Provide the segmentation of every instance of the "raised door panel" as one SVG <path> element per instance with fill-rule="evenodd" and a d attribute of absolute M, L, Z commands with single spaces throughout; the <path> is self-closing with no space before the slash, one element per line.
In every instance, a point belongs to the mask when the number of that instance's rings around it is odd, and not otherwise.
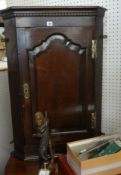
<path fill-rule="evenodd" d="M 51 132 L 58 132 L 56 131 L 64 132 L 62 131 L 85 130 L 85 133 L 87 128 L 86 117 L 86 98 L 85 100 L 86 94 L 86 84 L 87 80 L 86 69 L 86 63 L 87 61 L 86 56 L 86 52 L 87 52 L 86 48 L 81 48 L 80 46 L 73 43 L 63 36 L 61 35 L 52 35 L 39 46 L 34 48 L 34 50 L 29 52 L 30 79 L 31 83 L 32 108 L 32 113 L 34 118 L 36 112 L 43 111 L 47 112 L 50 123 Z M 85 116 L 85 121 L 84 119 Z"/>

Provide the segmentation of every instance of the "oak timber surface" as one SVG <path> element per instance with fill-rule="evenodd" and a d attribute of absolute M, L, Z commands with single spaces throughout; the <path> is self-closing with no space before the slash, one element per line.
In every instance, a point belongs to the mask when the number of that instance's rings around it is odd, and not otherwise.
<path fill-rule="evenodd" d="M 25 161 L 19 160 L 13 157 L 11 157 L 8 162 L 5 170 L 5 175 L 36 175 L 38 174 L 39 166 L 38 162 L 36 161 L 31 160 L 33 161 Z"/>
<path fill-rule="evenodd" d="M 38 171 L 40 168 L 39 164 L 37 160 L 30 160 L 32 161 L 28 160 L 28 161 L 19 160 L 13 157 L 11 157 L 8 162 L 5 170 L 5 175 L 38 175 Z M 74 173 L 71 169 L 67 163 L 66 156 L 63 155 L 59 157 L 58 162 L 59 170 L 58 174 L 56 173 L 57 174 L 52 174 L 50 175 L 75 175 Z M 119 175 L 121 175 L 120 173 Z"/>
<path fill-rule="evenodd" d="M 28 160 L 24 161 L 23 160 L 19 160 L 13 157 L 9 157 L 11 158 L 9 159 L 5 169 L 5 175 L 38 175 L 38 172 L 40 168 L 39 162 L 36 160 L 30 160 L 32 161 Z M 58 174 L 51 173 L 53 174 L 51 175 L 74 175 L 73 171 L 71 169 L 67 163 L 66 158 L 67 157 L 63 155 L 59 157 L 58 162 L 59 170 Z"/>
<path fill-rule="evenodd" d="M 29 160 L 23 161 L 25 160 L 19 160 L 13 157 L 9 157 L 11 158 L 9 159 L 5 169 L 5 175 L 38 175 L 38 173 L 40 169 L 40 165 L 38 161 L 36 160 Z M 53 172 L 49 175 L 63 175 L 60 172 L 56 173 Z"/>
<path fill-rule="evenodd" d="M 50 133 L 55 144 L 55 151 L 57 154 L 66 152 L 66 143 L 71 141 L 78 140 L 95 136 L 101 134 L 101 108 L 102 86 L 102 60 L 103 40 L 101 37 L 103 34 L 103 18 L 105 10 L 104 8 L 96 7 L 84 7 L 55 7 L 57 8 L 50 7 L 46 8 L 38 7 L 12 7 L 3 11 L 2 14 L 4 20 L 6 39 L 6 46 L 8 62 L 9 83 L 10 89 L 14 142 L 14 153 L 18 159 L 31 159 L 38 155 L 38 148 L 40 139 L 37 137 L 37 133 L 35 121 L 35 114 L 38 112 L 47 112 L 50 126 Z M 91 48 L 96 48 L 97 52 L 96 52 Z"/>

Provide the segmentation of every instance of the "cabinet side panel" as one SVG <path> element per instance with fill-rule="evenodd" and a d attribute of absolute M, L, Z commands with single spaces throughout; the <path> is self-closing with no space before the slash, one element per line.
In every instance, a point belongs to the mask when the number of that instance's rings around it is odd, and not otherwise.
<path fill-rule="evenodd" d="M 23 127 L 21 111 L 20 106 L 21 108 L 21 96 L 20 91 L 19 70 L 18 61 L 17 50 L 16 31 L 16 24 L 14 19 L 10 19 L 5 21 L 5 27 L 6 47 L 8 62 L 8 67 L 9 85 L 10 92 L 11 102 L 12 120 L 13 124 L 14 145 L 15 149 L 14 152 L 17 157 L 22 158 L 23 158 L 23 146 L 24 142 Z"/>
<path fill-rule="evenodd" d="M 95 100 L 96 112 L 97 116 L 96 116 L 98 120 L 96 121 L 97 123 L 97 129 L 96 127 L 97 131 L 95 132 L 100 133 L 101 131 L 101 114 L 102 98 L 102 65 L 103 59 L 102 61 L 103 49 L 103 18 L 101 17 L 97 17 L 96 20 L 96 31 L 97 47 L 97 58 L 95 60 Z"/>

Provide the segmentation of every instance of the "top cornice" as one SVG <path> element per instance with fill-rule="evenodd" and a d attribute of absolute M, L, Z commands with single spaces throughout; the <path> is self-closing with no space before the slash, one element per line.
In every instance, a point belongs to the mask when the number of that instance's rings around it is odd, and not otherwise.
<path fill-rule="evenodd" d="M 48 6 L 50 7 L 44 6 L 45 7 L 33 6 L 18 6 L 14 7 L 10 7 L 1 11 L 1 13 L 4 19 L 12 18 L 17 17 L 31 17 L 48 16 L 104 16 L 104 13 L 106 9 L 98 6 L 77 6 L 79 7 L 73 6 L 75 7 L 70 6 L 64 7 L 65 6 L 58 7 L 54 6 L 56 7 Z"/>

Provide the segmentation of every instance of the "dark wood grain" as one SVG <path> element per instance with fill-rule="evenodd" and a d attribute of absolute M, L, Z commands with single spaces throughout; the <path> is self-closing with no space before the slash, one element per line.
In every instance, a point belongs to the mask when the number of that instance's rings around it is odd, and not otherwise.
<path fill-rule="evenodd" d="M 34 161 L 30 160 L 28 161 L 24 161 L 16 159 L 13 157 L 11 157 L 8 162 L 5 169 L 5 175 L 37 175 L 39 171 L 41 166 L 40 166 L 38 161 Z M 58 165 L 58 173 L 51 173 L 51 175 L 75 175 L 75 174 L 68 164 L 66 158 L 66 156 L 65 155 L 61 155 L 56 161 L 56 162 Z M 117 175 L 121 175 L 121 174 L 119 174 Z"/>
<path fill-rule="evenodd" d="M 41 167 L 44 167 L 36 160 L 29 160 L 23 161 L 25 160 L 19 160 L 12 156 L 11 156 L 7 163 L 6 167 L 5 168 L 5 175 L 38 175 L 39 171 L 40 171 Z M 50 175 L 63 175 L 63 174 L 58 164 L 58 161 L 60 160 L 56 159 L 56 162 L 55 160 L 57 167 L 56 171 L 52 170 L 54 171 L 51 171 Z M 54 166 L 53 169 L 55 168 Z"/>
<path fill-rule="evenodd" d="M 38 154 L 38 147 L 40 138 L 36 137 L 36 132 L 34 118 L 35 112 L 47 112 L 50 124 L 50 134 L 55 146 L 57 155 L 58 153 L 66 152 L 66 142 L 95 136 L 101 133 L 101 110 L 102 76 L 102 47 L 103 41 L 101 37 L 103 34 L 103 18 L 105 10 L 104 8 L 96 7 L 12 7 L 2 11 L 5 22 L 5 32 L 8 42 L 6 42 L 8 62 L 9 78 L 12 114 L 13 123 L 14 143 L 15 144 L 14 155 L 21 159 L 30 159 L 37 158 Z M 98 56 L 94 61 L 91 57 L 91 46 L 92 40 L 97 40 L 97 50 Z M 91 122 L 91 113 L 96 111 L 97 117 L 96 127 L 92 129 Z M 24 85 L 28 83 L 28 92 L 30 92 L 30 97 L 26 99 L 24 96 Z M 47 21 L 51 22 L 52 26 L 47 25 Z"/>
<path fill-rule="evenodd" d="M 25 161 L 19 160 L 13 157 L 11 157 L 8 162 L 5 169 L 5 175 L 37 175 L 39 170 L 39 163 L 36 161 Z"/>
<path fill-rule="evenodd" d="M 67 158 L 66 155 L 61 155 L 58 159 L 58 164 L 59 170 L 62 175 L 75 175 L 74 171 L 71 169 L 67 162 Z"/>
<path fill-rule="evenodd" d="M 22 158 L 23 157 L 24 147 L 23 148 L 24 142 L 23 124 L 22 113 L 23 106 L 21 102 L 22 95 L 21 90 L 20 76 L 19 71 L 19 65 L 17 51 L 17 36 L 15 35 L 16 31 L 16 28 L 15 19 L 10 19 L 9 21 L 5 22 L 5 37 L 8 38 L 9 38 L 9 42 L 6 43 L 6 50 L 8 58 L 8 68 L 9 86 L 10 90 L 11 106 L 12 117 L 13 127 L 13 132 L 14 138 L 20 138 L 18 139 L 14 139 L 15 153 L 16 153 L 18 157 Z"/>

